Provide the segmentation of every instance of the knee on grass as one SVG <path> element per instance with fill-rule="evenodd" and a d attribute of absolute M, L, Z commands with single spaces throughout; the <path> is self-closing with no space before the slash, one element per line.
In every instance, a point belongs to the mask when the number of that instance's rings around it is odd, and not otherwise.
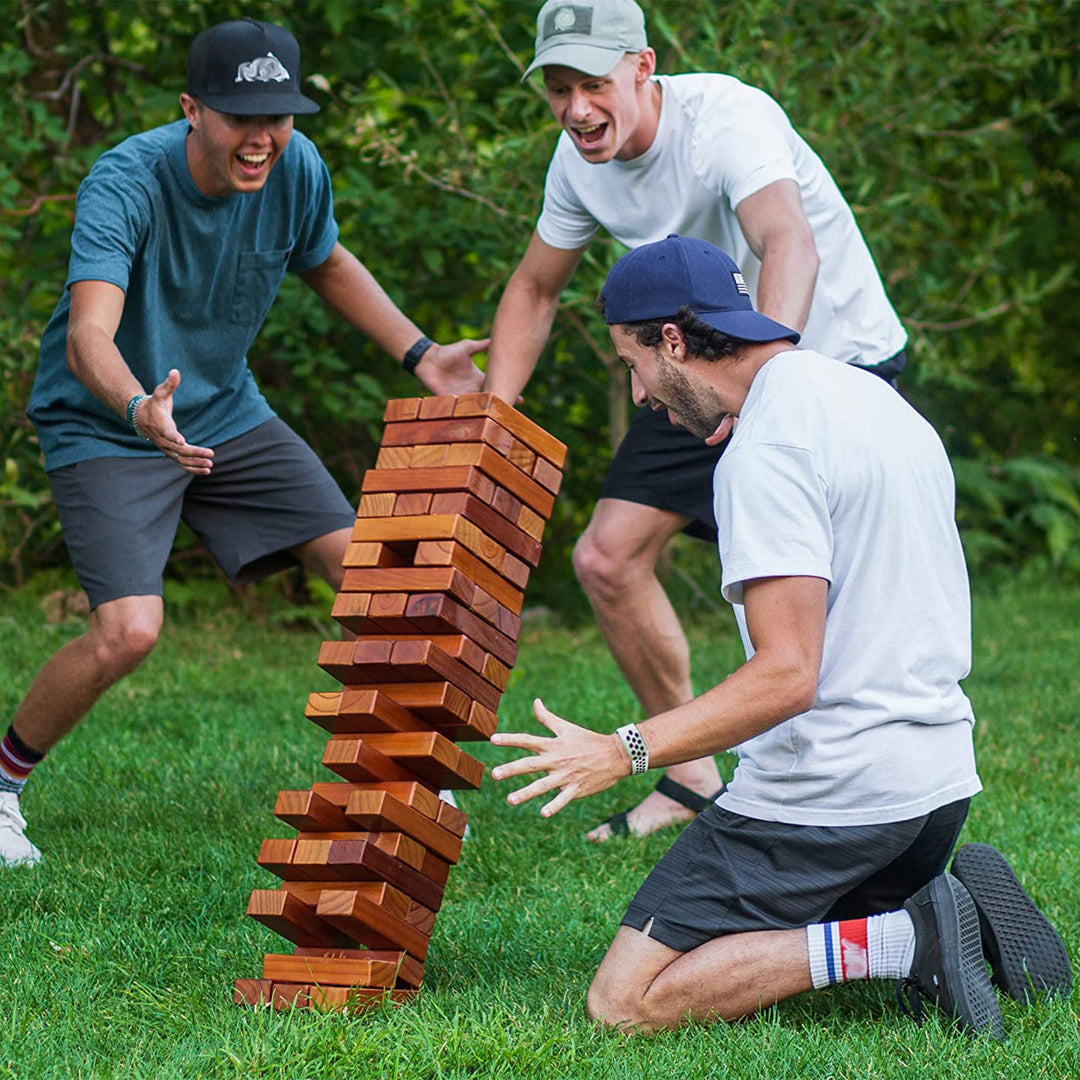
<path fill-rule="evenodd" d="M 678 1013 L 669 1015 L 667 1010 L 654 1008 L 654 1003 L 647 1002 L 646 997 L 635 989 L 611 980 L 603 980 L 598 976 L 593 981 L 587 994 L 586 1009 L 588 1017 L 599 1026 L 628 1035 L 645 1035 L 654 1031 L 677 1027 L 680 1021 Z"/>

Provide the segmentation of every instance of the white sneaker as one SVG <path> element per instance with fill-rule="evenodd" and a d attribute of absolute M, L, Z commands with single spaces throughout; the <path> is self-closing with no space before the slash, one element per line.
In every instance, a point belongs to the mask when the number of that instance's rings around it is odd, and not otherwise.
<path fill-rule="evenodd" d="M 29 866 L 37 864 L 43 858 L 40 850 L 25 836 L 26 822 L 19 809 L 19 798 L 14 792 L 0 792 L 0 867 Z"/>

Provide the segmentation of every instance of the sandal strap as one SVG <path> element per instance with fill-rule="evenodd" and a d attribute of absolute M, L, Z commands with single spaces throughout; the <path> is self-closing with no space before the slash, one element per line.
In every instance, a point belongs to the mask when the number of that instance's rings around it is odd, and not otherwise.
<path fill-rule="evenodd" d="M 655 790 L 690 810 L 699 813 L 711 806 L 720 792 L 710 797 L 704 796 L 664 775 L 656 783 Z"/>
<path fill-rule="evenodd" d="M 630 832 L 628 821 L 628 817 L 629 811 L 625 810 L 614 814 L 605 822 L 609 827 L 613 836 L 628 836 Z"/>

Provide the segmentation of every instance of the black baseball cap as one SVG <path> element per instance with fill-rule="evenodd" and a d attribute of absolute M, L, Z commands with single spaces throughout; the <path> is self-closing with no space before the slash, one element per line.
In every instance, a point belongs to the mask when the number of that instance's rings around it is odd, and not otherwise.
<path fill-rule="evenodd" d="M 241 116 L 312 114 L 320 111 L 317 104 L 300 93 L 300 49 L 295 37 L 282 27 L 247 18 L 216 25 L 198 34 L 188 50 L 187 92 L 218 112 Z"/>
<path fill-rule="evenodd" d="M 682 307 L 688 307 L 702 321 L 732 338 L 754 342 L 788 339 L 798 344 L 800 334 L 754 310 L 749 291 L 737 264 L 723 251 L 706 241 L 672 234 L 664 240 L 644 245 L 631 251 L 618 260 L 611 269 L 602 290 L 605 320 L 609 325 L 632 323 L 674 317 Z"/>

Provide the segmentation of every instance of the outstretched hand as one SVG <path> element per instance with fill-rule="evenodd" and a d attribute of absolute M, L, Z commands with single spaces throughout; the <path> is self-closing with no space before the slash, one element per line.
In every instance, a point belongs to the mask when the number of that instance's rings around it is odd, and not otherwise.
<path fill-rule="evenodd" d="M 137 418 L 139 427 L 146 437 L 168 458 L 175 461 L 185 471 L 198 475 L 210 474 L 214 453 L 212 449 L 190 445 L 179 431 L 173 419 L 173 396 L 182 379 L 177 369 L 171 369 L 165 378 L 137 408 Z"/>
<path fill-rule="evenodd" d="M 553 734 L 554 738 L 518 733 L 497 733 L 491 736 L 492 744 L 528 750 L 535 756 L 521 758 L 496 767 L 491 772 L 496 781 L 538 772 L 546 774 L 506 797 L 509 804 L 516 805 L 558 789 L 558 795 L 541 808 L 541 815 L 549 818 L 573 800 L 604 791 L 630 772 L 629 758 L 618 736 L 601 734 L 575 725 L 548 710 L 540 699 L 535 699 L 533 709 L 536 719 Z"/>
<path fill-rule="evenodd" d="M 463 339 L 448 345 L 433 345 L 424 353 L 416 370 L 416 375 L 424 386 L 434 395 L 457 395 L 477 392 L 481 390 L 485 374 L 473 362 L 474 355 L 487 349 L 490 339 L 477 340 Z"/>

